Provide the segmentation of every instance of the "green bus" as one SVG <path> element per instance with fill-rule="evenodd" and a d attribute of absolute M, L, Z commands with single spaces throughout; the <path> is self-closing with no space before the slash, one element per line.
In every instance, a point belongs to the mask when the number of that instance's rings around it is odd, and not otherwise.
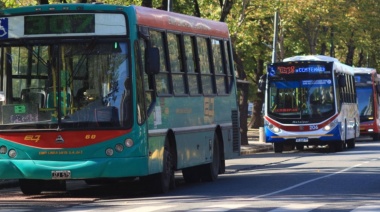
<path fill-rule="evenodd" d="M 55 4 L 31 6 L 2 10 L 0 16 L 0 179 L 19 179 L 20 190 L 27 195 L 38 194 L 53 188 L 65 189 L 66 180 L 84 180 L 88 183 L 96 183 L 108 180 L 143 180 L 155 193 L 163 193 L 175 187 L 175 171 L 182 171 L 185 182 L 214 181 L 225 169 L 225 160 L 240 156 L 239 114 L 230 38 L 228 28 L 225 23 L 154 9 L 137 6 L 121 6 L 101 4 Z"/>

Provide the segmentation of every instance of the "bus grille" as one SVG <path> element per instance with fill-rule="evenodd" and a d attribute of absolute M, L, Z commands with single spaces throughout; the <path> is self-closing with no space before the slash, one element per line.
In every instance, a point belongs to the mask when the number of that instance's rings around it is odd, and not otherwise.
<path fill-rule="evenodd" d="M 233 144 L 233 152 L 240 152 L 240 129 L 239 112 L 236 110 L 232 110 L 232 124 L 233 130 L 232 134 Z"/>

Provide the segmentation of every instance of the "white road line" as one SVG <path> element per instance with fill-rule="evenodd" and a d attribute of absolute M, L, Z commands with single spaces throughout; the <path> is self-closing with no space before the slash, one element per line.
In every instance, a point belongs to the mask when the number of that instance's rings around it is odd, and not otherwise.
<path fill-rule="evenodd" d="M 291 190 L 298 187 L 302 186 L 306 184 L 312 183 L 312 182 L 316 181 L 333 176 L 347 171 L 354 168 L 362 165 L 363 164 L 358 164 L 353 166 L 352 166 L 337 172 L 326 175 L 316 178 L 306 181 L 303 182 L 287 188 L 273 192 L 262 195 L 261 195 L 254 197 L 250 198 L 253 199 L 261 198 L 265 197 L 280 193 Z"/>
<path fill-rule="evenodd" d="M 176 205 L 163 205 L 159 206 L 155 205 L 157 206 L 148 206 L 136 207 L 132 209 L 128 209 L 119 211 L 120 212 L 137 212 L 135 211 L 144 212 L 151 212 L 159 210 L 161 210 L 173 207 Z"/>
<path fill-rule="evenodd" d="M 363 205 L 365 206 L 360 206 L 350 212 L 373 212 L 380 211 L 380 205 Z"/>
<path fill-rule="evenodd" d="M 302 212 L 307 212 L 324 205 L 325 204 L 320 204 L 317 203 L 313 204 L 292 204 L 283 206 L 270 211 L 268 212 L 291 212 L 289 211 L 295 212 L 293 211 Z"/>
<path fill-rule="evenodd" d="M 246 206 L 250 204 L 238 204 L 232 203 L 230 204 L 222 204 L 212 205 L 205 208 L 194 209 L 187 211 L 190 212 L 202 212 L 215 211 L 219 212 L 228 211 L 232 209 L 241 208 Z"/>

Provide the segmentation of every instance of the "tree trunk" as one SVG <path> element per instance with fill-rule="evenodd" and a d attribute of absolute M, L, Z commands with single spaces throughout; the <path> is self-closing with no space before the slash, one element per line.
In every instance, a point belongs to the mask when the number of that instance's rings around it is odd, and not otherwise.
<path fill-rule="evenodd" d="M 249 128 L 258 128 L 263 126 L 262 108 L 264 100 L 264 92 L 266 91 L 259 91 L 261 92 L 257 92 L 257 96 L 255 101 L 254 102 L 253 110 L 251 120 L 249 124 Z M 258 59 L 257 64 L 257 69 L 255 78 L 256 82 L 259 82 L 260 77 L 263 75 L 264 65 L 264 60 L 262 59 Z"/>
<path fill-rule="evenodd" d="M 353 37 L 354 39 L 354 32 L 352 32 L 348 42 L 347 45 L 347 54 L 345 64 L 351 66 L 353 65 L 353 62 L 355 50 L 356 46 L 355 48 L 355 43 Z"/>
<path fill-rule="evenodd" d="M 357 66 L 360 67 L 364 67 L 365 65 L 364 64 L 365 62 L 364 61 L 365 59 L 363 50 L 360 50 L 359 54 L 359 58 Z"/>
<path fill-rule="evenodd" d="M 145 7 L 147 7 L 152 8 L 153 4 L 152 6 L 152 0 L 143 0 L 141 5 Z"/>
<path fill-rule="evenodd" d="M 45 4 L 49 4 L 49 1 L 47 0 L 39 0 L 36 2 L 40 5 Z"/>
<path fill-rule="evenodd" d="M 249 87 L 249 83 L 239 83 L 238 86 L 238 88 L 240 92 L 239 101 L 240 121 L 241 142 L 241 145 L 248 145 L 248 138 L 247 134 L 248 130 L 247 122 L 248 112 L 248 97 Z"/>
<path fill-rule="evenodd" d="M 201 17 L 201 15 L 198 1 L 197 0 L 193 0 L 194 8 L 194 10 L 193 15 L 197 17 Z"/>

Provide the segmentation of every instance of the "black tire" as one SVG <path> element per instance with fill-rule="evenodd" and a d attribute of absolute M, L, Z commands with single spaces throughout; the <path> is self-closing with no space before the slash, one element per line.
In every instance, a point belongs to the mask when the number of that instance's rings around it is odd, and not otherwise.
<path fill-rule="evenodd" d="M 282 153 L 283 151 L 283 143 L 273 143 L 274 151 L 274 153 Z"/>
<path fill-rule="evenodd" d="M 19 181 L 19 186 L 23 194 L 28 195 L 37 195 L 41 193 L 42 192 L 43 184 L 43 180 L 22 179 L 21 179 Z"/>
<path fill-rule="evenodd" d="M 347 122 L 345 119 L 344 132 L 344 137 L 342 141 L 337 141 L 333 143 L 333 144 L 335 148 L 335 152 L 339 152 L 344 150 L 343 149 L 346 147 L 347 139 Z M 333 148 L 332 146 L 331 148 Z"/>
<path fill-rule="evenodd" d="M 336 145 L 335 142 L 337 141 L 332 141 L 328 143 L 328 152 L 336 152 L 336 147 L 335 149 Z"/>
<path fill-rule="evenodd" d="M 196 167 L 191 167 L 183 169 L 182 170 L 182 174 L 184 179 L 186 183 L 197 183 L 201 181 L 201 166 L 194 166 Z"/>
<path fill-rule="evenodd" d="M 300 151 L 304 150 L 304 145 L 302 144 L 296 144 L 296 148 L 299 152 Z"/>
<path fill-rule="evenodd" d="M 356 136 L 357 126 L 355 123 L 355 129 L 354 127 L 355 132 L 354 137 L 353 139 L 349 139 L 347 142 L 347 148 L 355 148 L 357 135 Z M 377 138 L 376 140 L 378 140 Z"/>
<path fill-rule="evenodd" d="M 378 141 L 380 139 L 380 135 L 378 133 L 374 133 L 372 136 L 373 141 Z"/>
<path fill-rule="evenodd" d="M 165 143 L 163 157 L 163 169 L 161 173 L 155 174 L 149 177 L 151 181 L 153 184 L 150 189 L 154 193 L 167 193 L 170 189 L 175 187 L 175 183 L 174 168 L 173 154 L 170 150 L 169 140 L 166 140 Z"/>
<path fill-rule="evenodd" d="M 338 152 L 343 151 L 344 147 L 345 147 L 346 143 L 345 141 L 337 141 L 335 144 L 335 151 Z"/>
<path fill-rule="evenodd" d="M 201 179 L 208 182 L 215 181 L 218 177 L 220 165 L 220 157 L 219 142 L 219 138 L 217 134 L 216 135 L 215 133 L 214 138 L 212 153 L 212 162 L 208 164 L 202 165 Z"/>

